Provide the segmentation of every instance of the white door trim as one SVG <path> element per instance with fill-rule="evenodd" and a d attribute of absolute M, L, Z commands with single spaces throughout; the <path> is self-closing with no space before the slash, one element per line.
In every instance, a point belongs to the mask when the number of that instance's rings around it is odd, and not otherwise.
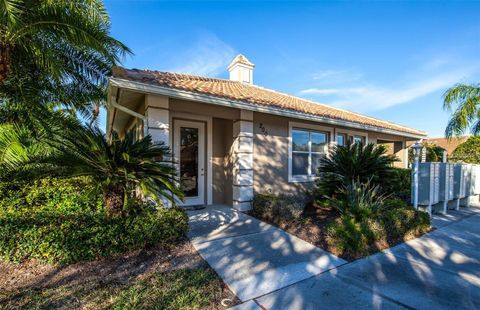
<path fill-rule="evenodd" d="M 197 172 L 197 189 L 198 195 L 191 197 L 186 197 L 184 202 L 179 204 L 184 206 L 195 205 L 204 205 L 206 201 L 205 192 L 205 177 L 206 169 L 205 165 L 206 161 L 205 158 L 206 154 L 205 133 L 205 127 L 206 127 L 204 122 L 191 121 L 183 120 L 174 120 L 174 128 L 173 153 L 175 161 L 177 164 L 177 169 L 179 172 L 180 166 L 180 136 L 181 128 L 194 128 L 198 130 L 198 164 L 196 174 Z"/>
<path fill-rule="evenodd" d="M 207 144 L 206 153 L 206 163 L 207 167 L 206 176 L 206 205 L 212 205 L 213 201 L 213 167 L 212 163 L 213 145 L 212 140 L 213 132 L 212 117 L 208 116 L 198 115 L 194 114 L 170 111 L 170 124 L 174 125 L 176 121 L 184 120 L 199 121 L 206 123 L 206 146 Z M 173 141 L 173 131 L 170 131 L 170 141 Z"/>

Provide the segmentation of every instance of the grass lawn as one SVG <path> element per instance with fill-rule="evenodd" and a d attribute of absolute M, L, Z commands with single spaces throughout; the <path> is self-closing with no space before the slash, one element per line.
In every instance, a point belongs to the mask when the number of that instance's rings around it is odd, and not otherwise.
<path fill-rule="evenodd" d="M 157 248 L 135 252 L 124 256 L 90 262 L 84 262 L 62 267 L 40 264 L 31 261 L 17 265 L 9 263 L 0 263 L 0 309 L 37 309 L 41 308 L 96 309 L 121 308 L 137 309 L 141 308 L 156 309 L 224 309 L 220 302 L 224 299 L 230 299 L 230 306 L 239 302 L 216 274 L 203 260 L 187 241 L 172 250 Z"/>

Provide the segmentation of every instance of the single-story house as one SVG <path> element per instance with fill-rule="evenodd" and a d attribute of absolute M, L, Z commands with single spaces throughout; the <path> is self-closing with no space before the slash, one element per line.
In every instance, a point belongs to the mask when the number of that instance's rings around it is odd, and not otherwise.
<path fill-rule="evenodd" d="M 178 164 L 182 187 L 187 197 L 185 205 L 199 205 L 226 204 L 243 211 L 250 209 L 254 192 L 278 194 L 283 193 L 298 193 L 312 188 L 319 159 L 327 154 L 330 146 L 355 141 L 389 144 L 392 153 L 396 154 L 400 160 L 396 165 L 407 168 L 408 157 L 406 146 L 427 136 L 425 132 L 304 99 L 254 85 L 253 80 L 254 65 L 244 55 L 238 55 L 228 67 L 230 75 L 229 80 L 166 72 L 115 67 L 108 88 L 107 135 L 114 129 L 121 136 L 133 129 L 139 138 L 148 134 L 157 142 L 163 141 L 172 148 L 174 159 Z"/>
<path fill-rule="evenodd" d="M 424 140 L 425 142 L 433 144 L 441 148 L 446 151 L 448 155 L 451 155 L 456 148 L 461 144 L 467 141 L 469 137 L 467 136 L 460 136 L 462 137 L 440 138 L 430 138 L 426 140 Z"/>

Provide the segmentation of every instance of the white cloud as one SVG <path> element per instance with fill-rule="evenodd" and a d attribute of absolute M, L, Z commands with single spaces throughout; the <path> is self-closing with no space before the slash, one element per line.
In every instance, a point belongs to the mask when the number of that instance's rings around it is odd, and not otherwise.
<path fill-rule="evenodd" d="M 417 67 L 418 69 L 404 74 L 394 86 L 384 86 L 377 83 L 370 83 L 361 78 L 358 79 L 357 83 L 348 83 L 348 86 L 342 87 L 314 87 L 301 90 L 300 94 L 306 95 L 338 107 L 350 109 L 363 112 L 367 111 L 380 110 L 401 104 L 407 103 L 423 97 L 432 93 L 445 90 L 463 79 L 468 77 L 479 68 L 471 64 L 463 66 L 455 66 L 444 58 L 439 59 L 432 59 Z M 322 77 L 329 76 L 325 72 Z M 332 70 L 332 72 L 342 72 L 336 71 Z"/>
<path fill-rule="evenodd" d="M 204 76 L 216 76 L 226 71 L 229 64 L 235 56 L 235 50 L 216 36 L 210 33 L 202 33 L 193 45 L 183 52 L 180 52 L 175 62 L 177 64 L 167 71 L 194 74 Z"/>
<path fill-rule="evenodd" d="M 361 79 L 363 76 L 363 74 L 349 70 L 324 70 L 316 72 L 312 75 L 312 76 L 314 80 L 320 81 L 331 82 L 333 81 L 338 82 L 346 82 L 355 81 Z"/>

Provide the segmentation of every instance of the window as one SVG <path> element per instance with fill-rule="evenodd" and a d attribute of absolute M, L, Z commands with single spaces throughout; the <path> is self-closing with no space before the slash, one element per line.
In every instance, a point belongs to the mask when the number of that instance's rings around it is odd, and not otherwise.
<path fill-rule="evenodd" d="M 291 168 L 291 177 L 298 179 L 312 179 L 315 175 L 321 158 L 325 156 L 328 147 L 329 133 L 304 129 L 293 128 L 292 131 Z"/>
<path fill-rule="evenodd" d="M 346 143 L 346 134 L 337 134 L 336 141 L 337 145 L 342 146 L 344 146 Z"/>
<path fill-rule="evenodd" d="M 361 143 L 365 144 L 365 138 L 364 136 L 356 135 L 352 135 L 354 136 L 350 136 L 350 143 L 352 144 L 361 142 Z"/>

